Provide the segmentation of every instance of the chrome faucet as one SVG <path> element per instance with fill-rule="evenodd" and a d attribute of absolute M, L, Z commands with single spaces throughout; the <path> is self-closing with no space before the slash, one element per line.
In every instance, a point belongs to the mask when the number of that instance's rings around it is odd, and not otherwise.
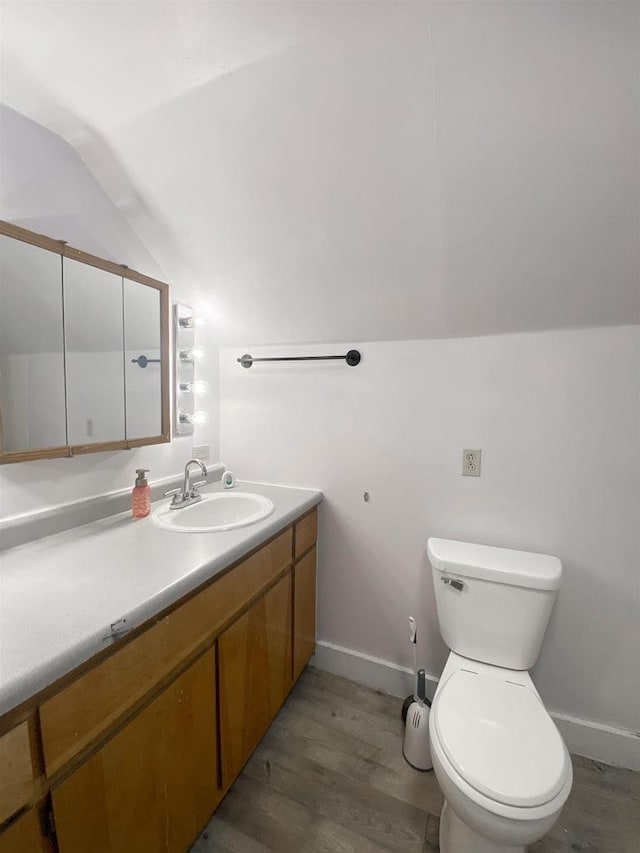
<path fill-rule="evenodd" d="M 183 489 L 176 489 L 166 492 L 165 496 L 173 496 L 169 509 L 179 509 L 195 503 L 202 500 L 202 496 L 198 493 L 197 489 L 206 483 L 207 473 L 207 467 L 199 460 L 195 459 L 191 459 L 185 464 Z M 204 477 L 204 479 L 197 481 L 192 485 L 190 482 L 190 467 L 194 464 L 199 466 Z"/>

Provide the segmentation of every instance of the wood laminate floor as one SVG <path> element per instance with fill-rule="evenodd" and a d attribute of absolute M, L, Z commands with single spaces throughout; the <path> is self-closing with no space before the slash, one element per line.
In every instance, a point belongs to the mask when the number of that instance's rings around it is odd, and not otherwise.
<path fill-rule="evenodd" d="M 438 850 L 438 833 L 442 796 L 433 772 L 420 773 L 408 767 L 401 755 L 402 726 L 399 719 L 400 700 L 311 668 L 306 670 L 251 759 L 194 846 L 191 853 L 423 853 Z M 617 769 L 574 755 L 574 787 L 558 823 L 546 837 L 531 847 L 529 853 L 640 853 L 640 773 Z"/>

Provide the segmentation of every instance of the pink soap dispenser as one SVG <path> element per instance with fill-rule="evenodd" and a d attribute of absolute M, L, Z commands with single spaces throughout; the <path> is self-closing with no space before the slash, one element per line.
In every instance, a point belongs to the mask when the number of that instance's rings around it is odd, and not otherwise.
<path fill-rule="evenodd" d="M 133 518 L 143 518 L 149 515 L 151 508 L 151 490 L 145 475 L 151 469 L 136 469 L 137 476 L 135 482 L 131 495 L 132 514 Z"/>

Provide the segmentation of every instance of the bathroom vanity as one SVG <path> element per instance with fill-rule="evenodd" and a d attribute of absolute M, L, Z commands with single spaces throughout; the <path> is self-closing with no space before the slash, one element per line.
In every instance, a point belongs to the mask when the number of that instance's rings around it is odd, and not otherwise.
<path fill-rule="evenodd" d="M 265 486 L 277 508 L 271 518 L 251 527 L 222 534 L 180 534 L 158 529 L 150 520 L 108 519 L 69 532 L 7 552 L 9 596 L 19 560 L 27 572 L 38 556 L 48 555 L 53 608 L 66 596 L 75 608 L 83 608 L 77 575 L 72 593 L 70 570 L 60 576 L 61 591 L 54 592 L 56 562 L 67 558 L 86 581 L 85 554 L 94 550 L 97 562 L 116 564 L 137 536 L 148 561 L 174 561 L 182 554 L 183 565 L 174 569 L 173 583 L 160 571 L 155 594 L 148 595 L 154 574 L 147 565 L 138 569 L 147 579 L 131 578 L 136 562 L 130 561 L 115 583 L 93 592 L 107 602 L 112 594 L 129 601 L 131 615 L 111 624 L 108 638 L 63 626 L 70 608 L 50 617 L 64 638 L 51 638 L 51 662 L 34 675 L 20 660 L 6 678 L 8 649 L 3 649 L 0 730 L 0 851 L 54 851 L 80 853 L 118 850 L 185 851 L 192 844 L 264 734 L 315 649 L 316 554 L 318 492 Z M 34 619 L 35 611 L 25 602 L 25 620 Z"/>

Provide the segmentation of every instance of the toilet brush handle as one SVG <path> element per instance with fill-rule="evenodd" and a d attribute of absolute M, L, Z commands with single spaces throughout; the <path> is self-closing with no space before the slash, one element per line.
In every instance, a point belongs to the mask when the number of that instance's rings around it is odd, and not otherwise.
<path fill-rule="evenodd" d="M 413 662 L 414 680 L 414 685 L 413 692 L 414 700 L 417 700 L 417 651 L 416 647 L 417 641 L 417 626 L 414 617 L 409 617 L 410 638 L 410 642 L 412 649 Z"/>
<path fill-rule="evenodd" d="M 417 691 L 418 699 L 423 702 L 426 700 L 426 674 L 424 669 L 420 669 L 417 673 Z"/>
<path fill-rule="evenodd" d="M 410 642 L 414 645 L 416 644 L 417 630 L 415 619 L 413 617 L 409 617 L 410 637 Z"/>

